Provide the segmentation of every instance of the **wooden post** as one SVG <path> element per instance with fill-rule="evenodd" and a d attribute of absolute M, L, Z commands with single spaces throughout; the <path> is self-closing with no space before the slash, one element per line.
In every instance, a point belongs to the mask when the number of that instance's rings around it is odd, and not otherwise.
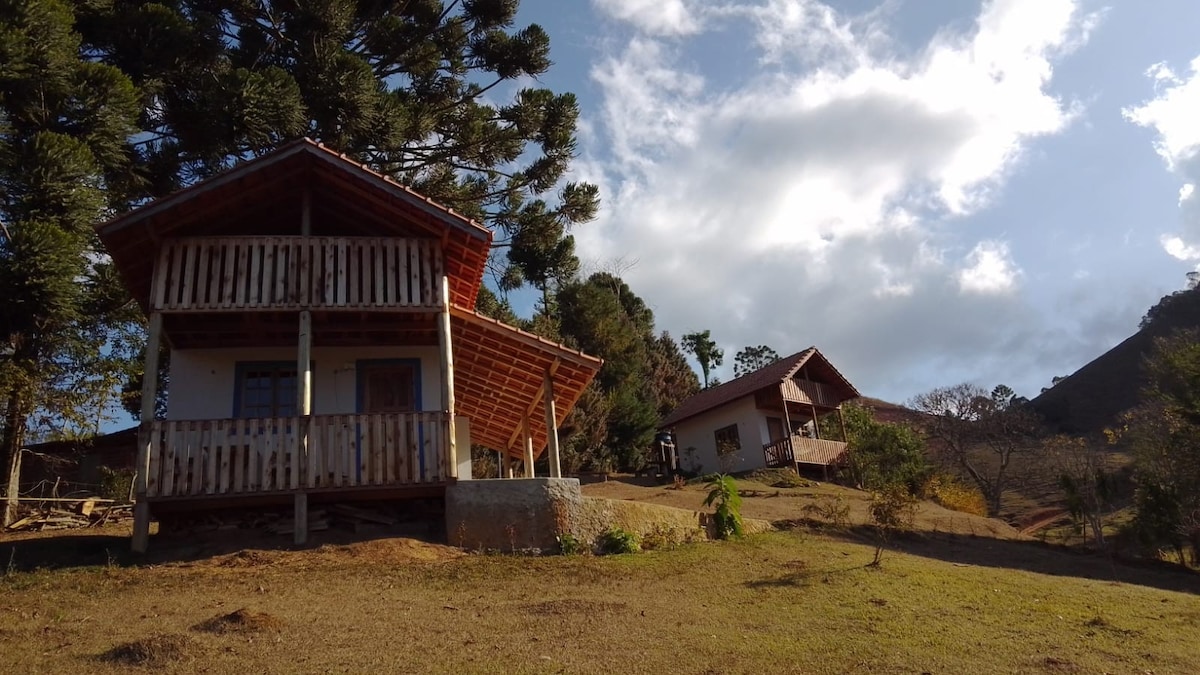
<path fill-rule="evenodd" d="M 507 454 L 501 451 L 497 451 L 497 478 L 504 478 L 507 470 Z"/>
<path fill-rule="evenodd" d="M 522 421 L 522 427 L 524 451 L 524 469 L 526 478 L 535 478 L 535 464 L 533 444 L 533 438 L 530 429 L 530 423 L 529 416 L 525 415 Z"/>
<path fill-rule="evenodd" d="M 544 396 L 547 437 L 547 445 L 550 470 L 550 476 L 554 478 L 561 478 L 561 470 L 559 441 L 557 432 L 553 380 L 548 370 L 544 376 Z"/>
<path fill-rule="evenodd" d="M 506 453 L 505 452 L 506 478 L 511 479 L 515 477 L 514 473 L 515 471 L 515 460 Z"/>
<path fill-rule="evenodd" d="M 821 438 L 817 415 L 818 415 L 817 409 L 814 403 L 810 403 L 811 407 L 813 423 L 813 436 L 816 440 Z"/>
<path fill-rule="evenodd" d="M 448 276 L 443 275 L 441 281 L 441 293 L 442 309 L 439 315 L 440 331 L 439 329 L 440 370 L 442 385 L 442 407 L 447 416 L 448 461 L 450 478 L 458 478 L 456 434 L 453 354 L 451 338 L 451 324 Z"/>
<path fill-rule="evenodd" d="M 844 417 L 841 405 L 839 405 L 837 409 L 842 435 L 842 441 L 848 443 L 848 436 Z"/>
<path fill-rule="evenodd" d="M 783 410 L 785 429 L 786 445 L 788 452 L 792 457 L 792 462 L 793 466 L 791 468 L 795 469 L 794 455 L 795 455 L 792 438 L 794 431 L 791 424 L 787 403 L 788 403 L 782 383 L 779 388 Z"/>
<path fill-rule="evenodd" d="M 148 501 L 148 479 L 152 424 L 154 420 L 157 394 L 157 379 L 162 333 L 162 315 L 158 312 L 152 312 L 149 318 L 147 339 L 145 355 L 137 455 L 136 464 L 134 522 L 131 548 L 136 553 L 145 553 L 148 547 L 150 520 L 150 513 Z M 160 274 L 166 270 L 159 270 Z"/>
<path fill-rule="evenodd" d="M 294 543 L 297 545 L 303 545 L 307 543 L 308 529 L 308 520 L 307 495 L 304 491 L 294 494 Z"/>

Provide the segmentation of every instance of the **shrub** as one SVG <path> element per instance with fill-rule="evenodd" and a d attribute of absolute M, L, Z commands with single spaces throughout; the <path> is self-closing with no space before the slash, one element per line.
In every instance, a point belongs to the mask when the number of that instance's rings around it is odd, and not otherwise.
<path fill-rule="evenodd" d="M 111 499 L 120 503 L 129 501 L 134 475 L 132 470 L 115 470 L 105 466 L 99 466 L 99 496 L 105 499 Z"/>
<path fill-rule="evenodd" d="M 705 506 L 715 506 L 714 518 L 715 536 L 719 539 L 739 538 L 743 536 L 742 518 L 740 514 L 741 498 L 738 492 L 736 482 L 731 476 L 724 474 L 712 474 L 707 481 L 709 493 L 704 502 Z"/>
<path fill-rule="evenodd" d="M 601 535 L 597 542 L 600 553 L 606 555 L 636 553 L 641 550 L 637 535 L 617 527 L 613 527 Z"/>
<path fill-rule="evenodd" d="M 568 532 L 564 532 L 557 537 L 557 541 L 559 546 L 559 553 L 562 555 L 578 555 L 584 552 L 584 546 L 577 537 Z"/>
<path fill-rule="evenodd" d="M 850 507 L 841 496 L 823 498 L 818 502 L 805 505 L 802 509 L 806 515 L 820 519 L 837 529 L 847 529 L 850 524 Z"/>
<path fill-rule="evenodd" d="M 989 514 L 986 500 L 980 491 L 975 487 L 966 485 L 954 477 L 943 474 L 935 474 L 928 479 L 922 487 L 919 496 L 923 499 L 931 500 L 946 508 L 961 512 L 985 517 Z"/>
<path fill-rule="evenodd" d="M 883 552 L 894 531 L 911 527 L 915 514 L 916 500 L 902 484 L 893 484 L 873 493 L 869 511 L 870 517 L 875 529 L 877 540 L 874 560 L 871 565 L 876 567 L 880 564 Z"/>

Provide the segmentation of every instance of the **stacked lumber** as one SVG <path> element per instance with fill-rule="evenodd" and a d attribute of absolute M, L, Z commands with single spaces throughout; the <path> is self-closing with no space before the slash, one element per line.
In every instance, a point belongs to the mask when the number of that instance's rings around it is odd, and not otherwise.
<path fill-rule="evenodd" d="M 18 518 L 5 529 L 10 532 L 23 531 L 40 531 L 94 527 L 105 524 L 132 520 L 132 504 L 117 504 L 113 500 L 90 497 L 77 498 L 23 499 L 18 508 Z"/>

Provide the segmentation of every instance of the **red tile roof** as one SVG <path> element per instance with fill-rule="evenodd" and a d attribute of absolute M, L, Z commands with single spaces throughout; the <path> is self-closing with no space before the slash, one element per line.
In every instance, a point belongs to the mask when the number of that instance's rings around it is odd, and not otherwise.
<path fill-rule="evenodd" d="M 785 380 L 794 376 L 800 368 L 811 362 L 827 368 L 831 379 L 847 393 L 853 393 L 842 400 L 858 397 L 858 392 L 814 346 L 778 360 L 758 370 L 702 391 L 686 400 L 662 421 L 659 427 L 666 428 L 712 409 L 752 394 L 763 389 L 776 386 Z"/>

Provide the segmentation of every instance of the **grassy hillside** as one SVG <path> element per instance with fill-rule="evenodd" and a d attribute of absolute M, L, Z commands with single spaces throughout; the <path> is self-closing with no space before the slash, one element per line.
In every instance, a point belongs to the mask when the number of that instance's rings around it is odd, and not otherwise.
<path fill-rule="evenodd" d="M 692 545 L 675 550 L 607 558 L 575 557 L 526 558 L 472 555 L 410 540 L 378 540 L 299 551 L 257 550 L 147 567 L 99 567 L 11 573 L 0 578 L 5 610 L 0 616 L 0 643 L 8 672 L 126 672 L 131 663 L 166 673 L 416 672 L 939 673 L 982 672 L 1041 673 L 1090 672 L 1166 674 L 1195 672 L 1200 654 L 1194 639 L 1200 628 L 1200 580 L 1193 574 L 1121 567 L 1023 542 L 947 536 L 901 541 L 907 552 L 888 552 L 881 568 L 866 567 L 873 547 L 855 538 L 796 530 L 757 536 L 742 542 Z"/>

